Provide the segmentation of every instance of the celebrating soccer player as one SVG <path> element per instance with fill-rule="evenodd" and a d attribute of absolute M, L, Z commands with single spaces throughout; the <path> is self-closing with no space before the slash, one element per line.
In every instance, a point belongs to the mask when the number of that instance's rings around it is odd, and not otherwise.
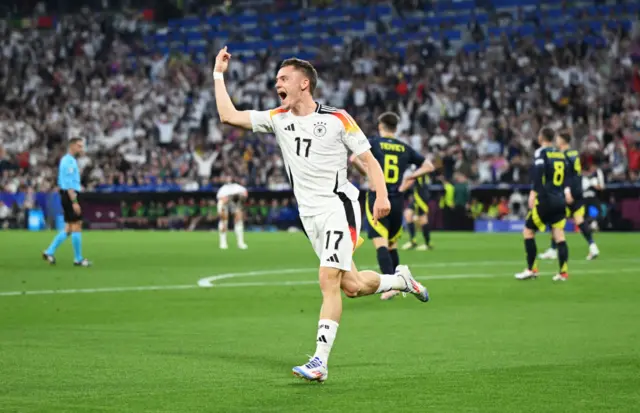
<path fill-rule="evenodd" d="M 63 210 L 65 225 L 64 230 L 58 233 L 48 248 L 43 253 L 43 259 L 47 261 L 51 264 L 55 264 L 56 260 L 54 256 L 56 249 L 71 235 L 72 243 L 74 254 L 74 265 L 85 267 L 90 266 L 90 262 L 82 256 L 82 239 L 81 235 L 82 227 L 82 213 L 78 198 L 81 190 L 81 180 L 77 157 L 81 156 L 84 150 L 84 141 L 80 138 L 72 138 L 69 142 L 69 146 L 68 153 L 62 157 L 59 164 L 58 179 L 58 184 Z"/>
<path fill-rule="evenodd" d="M 427 289 L 415 280 L 406 266 L 399 266 L 393 274 L 379 274 L 373 271 L 358 271 L 352 259 L 360 227 L 361 214 L 358 199 L 359 192 L 347 179 L 348 150 L 352 152 L 367 165 L 367 174 L 376 193 L 372 214 L 375 222 L 389 214 L 390 206 L 382 169 L 371 153 L 369 142 L 354 120 L 344 111 L 316 103 L 312 96 L 317 83 L 317 72 L 309 62 L 294 58 L 283 61 L 276 77 L 276 90 L 281 100 L 280 108 L 264 111 L 238 111 L 234 106 L 226 89 L 223 76 L 231 56 L 225 47 L 217 55 L 213 74 L 217 109 L 222 122 L 258 132 L 274 133 L 282 152 L 290 182 L 297 200 L 304 230 L 320 261 L 319 282 L 323 298 L 317 332 L 315 353 L 308 363 L 293 368 L 294 375 L 311 381 L 325 381 L 328 376 L 327 362 L 336 336 L 342 312 L 341 290 L 349 297 L 358 297 L 395 290 L 413 293 L 421 301 L 428 301 Z"/>
<path fill-rule="evenodd" d="M 598 257 L 599 250 L 593 239 L 592 231 L 588 224 L 584 219 L 585 211 L 582 189 L 582 169 L 578 151 L 570 148 L 571 134 L 567 132 L 562 132 L 556 136 L 556 146 L 564 153 L 568 163 L 567 168 L 567 184 L 571 191 L 571 202 L 568 203 L 566 211 L 567 218 L 573 218 L 576 226 L 579 228 L 589 247 L 589 252 L 587 256 L 587 260 L 592 260 Z M 539 255 L 541 259 L 556 259 L 558 254 L 555 241 L 552 239 L 550 248 L 544 253 Z"/>
<path fill-rule="evenodd" d="M 553 238 L 558 248 L 559 272 L 552 280 L 557 281 L 565 281 L 568 277 L 568 248 L 565 238 L 564 228 L 566 221 L 565 217 L 566 199 L 570 199 L 570 190 L 566 184 L 566 169 L 567 165 L 564 153 L 556 150 L 553 146 L 555 134 L 554 130 L 548 127 L 542 127 L 537 140 L 541 146 L 535 153 L 532 181 L 533 186 L 529 196 L 529 210 L 523 231 L 527 263 L 527 268 L 514 276 L 521 280 L 535 278 L 539 275 L 536 262 L 537 250 L 534 237 L 536 231 L 544 231 L 547 225 L 551 226 Z"/>
<path fill-rule="evenodd" d="M 399 121 L 399 116 L 391 112 L 385 112 L 378 119 L 378 130 L 380 137 L 370 138 L 371 151 L 376 160 L 383 166 L 383 171 L 387 192 L 391 202 L 391 210 L 389 215 L 375 222 L 372 207 L 376 197 L 375 189 L 370 190 L 367 194 L 366 203 L 366 214 L 369 225 L 369 237 L 373 242 L 376 249 L 378 262 L 381 272 L 385 274 L 393 273 L 399 264 L 399 257 L 397 249 L 397 242 L 402 234 L 402 229 L 404 202 L 403 191 L 411 187 L 415 180 L 434 170 L 433 164 L 411 147 L 398 140 L 394 137 Z M 367 169 L 357 157 L 352 157 L 353 164 L 361 173 L 366 174 Z M 381 299 L 386 300 L 392 298 L 400 292 L 392 290 L 382 294 Z M 419 168 L 403 181 L 402 180 L 411 164 Z"/>

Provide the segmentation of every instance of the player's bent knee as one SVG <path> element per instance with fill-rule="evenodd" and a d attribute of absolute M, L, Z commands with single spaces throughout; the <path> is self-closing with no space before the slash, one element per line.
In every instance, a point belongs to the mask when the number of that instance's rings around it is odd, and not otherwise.
<path fill-rule="evenodd" d="M 389 242 L 387 239 L 380 237 L 376 237 L 378 238 L 373 238 L 373 243 L 376 249 L 381 247 L 385 247 L 389 248 Z"/>
<path fill-rule="evenodd" d="M 360 290 L 360 286 L 356 283 L 350 282 L 346 283 L 342 283 L 341 288 L 347 298 L 355 298 L 359 297 Z"/>
<path fill-rule="evenodd" d="M 527 227 L 523 228 L 523 232 L 522 233 L 525 239 L 529 239 L 534 238 L 535 234 L 535 231 L 534 231 L 529 228 L 525 228 Z"/>
<path fill-rule="evenodd" d="M 553 229 L 552 232 L 553 239 L 557 242 L 561 242 L 565 241 L 565 234 L 564 229 Z"/>

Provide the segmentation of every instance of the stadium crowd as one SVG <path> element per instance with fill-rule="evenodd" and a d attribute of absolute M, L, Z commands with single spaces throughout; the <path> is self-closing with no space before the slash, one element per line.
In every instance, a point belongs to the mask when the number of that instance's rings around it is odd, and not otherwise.
<path fill-rule="evenodd" d="M 227 175 L 243 185 L 276 190 L 289 188 L 274 136 L 259 136 L 220 124 L 214 111 L 210 64 L 198 64 L 186 54 L 151 54 L 141 37 L 157 29 L 153 24 L 124 13 L 106 14 L 84 12 L 61 18 L 54 30 L 0 28 L 0 187 L 7 192 L 30 190 L 47 191 L 54 187 L 56 165 L 70 137 L 79 136 L 86 140 L 87 155 L 80 159 L 85 190 L 205 190 L 217 186 Z M 468 53 L 454 48 L 449 42 L 429 38 L 409 46 L 403 56 L 354 38 L 345 48 L 322 47 L 315 63 L 321 77 L 316 93 L 318 102 L 347 109 L 367 134 L 375 134 L 377 116 L 386 109 L 398 112 L 402 118 L 398 137 L 430 157 L 438 169 L 433 178 L 451 179 L 455 172 L 466 176 L 470 183 L 526 183 L 536 134 L 542 124 L 572 130 L 586 170 L 602 169 L 608 181 L 639 181 L 640 161 L 640 32 L 621 28 L 606 31 L 598 48 L 585 42 L 568 42 L 563 48 L 550 42 L 540 51 L 525 38 L 493 37 L 487 50 Z M 269 109 L 279 105 L 272 86 L 280 57 L 265 54 L 254 60 L 233 59 L 227 79 L 228 88 L 238 108 Z M 408 17 L 424 2 L 407 2 L 397 11 Z M 481 25 L 469 25 L 467 36 L 490 38 Z M 216 41 L 209 46 L 210 58 L 222 45 Z M 382 24 L 374 30 L 381 34 L 389 29 Z M 366 186 L 364 179 L 354 174 L 354 180 Z"/>

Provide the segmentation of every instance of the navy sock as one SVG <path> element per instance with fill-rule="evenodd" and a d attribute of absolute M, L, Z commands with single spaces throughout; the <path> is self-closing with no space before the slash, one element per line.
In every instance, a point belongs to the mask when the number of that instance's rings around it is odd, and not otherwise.
<path fill-rule="evenodd" d="M 527 268 L 530 270 L 537 270 L 536 260 L 537 254 L 537 247 L 535 239 L 525 239 L 524 244 L 525 242 L 525 247 L 527 263 Z"/>
<path fill-rule="evenodd" d="M 560 273 L 567 273 L 568 271 L 568 247 L 566 241 L 562 241 L 557 243 L 558 251 L 558 259 L 559 261 Z"/>
<path fill-rule="evenodd" d="M 380 247 L 376 249 L 377 254 L 377 258 L 382 275 L 383 274 L 394 274 L 395 272 L 392 261 L 391 255 L 389 249 L 386 247 Z"/>
<path fill-rule="evenodd" d="M 389 252 L 391 259 L 392 265 L 395 273 L 395 269 L 399 264 L 399 255 L 397 249 L 390 249 Z"/>
<path fill-rule="evenodd" d="M 411 242 L 415 242 L 415 224 L 412 222 L 411 222 L 407 224 L 407 228 L 409 233 Z"/>
<path fill-rule="evenodd" d="M 579 227 L 581 232 L 583 236 L 589 245 L 593 244 L 592 230 L 589 226 L 586 221 L 579 225 Z"/>
<path fill-rule="evenodd" d="M 430 230 L 428 222 L 427 224 L 422 225 L 422 232 L 427 246 L 430 246 Z"/>
<path fill-rule="evenodd" d="M 555 241 L 552 236 L 551 241 L 551 249 L 557 249 L 557 245 Z"/>

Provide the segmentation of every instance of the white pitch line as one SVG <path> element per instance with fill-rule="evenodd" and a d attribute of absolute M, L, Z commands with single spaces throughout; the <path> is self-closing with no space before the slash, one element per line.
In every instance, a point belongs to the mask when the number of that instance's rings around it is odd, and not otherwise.
<path fill-rule="evenodd" d="M 286 269 L 277 270 L 279 269 L 264 270 L 234 273 L 226 273 L 203 278 L 198 281 L 199 286 L 205 288 L 209 288 L 214 286 L 214 282 L 231 278 L 251 277 L 277 274 L 300 273 L 317 273 L 317 267 L 308 267 L 310 268 Z M 487 261 L 453 262 L 425 263 L 411 264 L 409 268 L 432 268 L 455 267 L 471 267 L 522 264 L 522 260 L 516 261 Z M 448 275 L 444 275 L 436 277 L 449 278 L 478 278 L 473 276 L 479 274 L 468 274 Z M 640 262 L 640 259 L 618 259 L 610 260 L 607 262 Z M 576 261 L 570 265 L 581 264 L 590 264 L 586 261 Z M 374 269 L 373 265 L 366 267 L 362 267 L 359 269 Z M 422 279 L 430 279 L 428 278 L 415 277 Z M 493 278 L 491 277 L 478 277 L 481 278 Z M 221 285 L 215 284 L 216 288 Z M 440 278 L 430 278 L 433 279 L 442 279 Z"/>
<path fill-rule="evenodd" d="M 65 294 L 78 294 L 112 292 L 156 291 L 159 290 L 182 290 L 202 288 L 202 285 L 196 285 L 191 284 L 187 285 L 147 286 L 115 287 L 76 289 L 19 291 L 0 292 L 0 297 L 5 296 L 40 295 Z M 209 284 L 204 288 L 231 288 L 301 286 L 308 285 L 317 285 L 317 280 L 312 280 L 276 281 L 270 282 L 244 282 L 217 284 L 211 284 L 210 279 L 214 277 L 209 277 L 199 281 L 209 280 Z M 426 276 L 417 276 L 416 278 L 422 280 L 477 279 L 500 278 L 510 276 L 509 274 L 477 274 L 469 273 L 467 274 L 441 274 Z M 220 275 L 218 279 L 226 279 L 245 276 L 255 276 L 272 274 L 295 273 L 314 271 L 317 269 L 290 269 L 275 271 L 276 270 L 255 271 L 244 273 L 232 273 Z M 611 273 L 611 270 L 581 270 L 578 274 L 606 274 Z M 637 269 L 626 268 L 616 270 L 616 272 L 637 272 Z M 540 275 L 548 276 L 554 273 L 545 272 Z"/>
<path fill-rule="evenodd" d="M 178 290 L 198 288 L 198 285 L 167 285 L 165 286 L 141 286 L 119 287 L 92 288 L 78 289 L 46 290 L 16 291 L 0 292 L 0 296 L 38 295 L 61 294 L 82 294 L 91 293 L 114 292 L 146 291 L 165 290 Z"/>

